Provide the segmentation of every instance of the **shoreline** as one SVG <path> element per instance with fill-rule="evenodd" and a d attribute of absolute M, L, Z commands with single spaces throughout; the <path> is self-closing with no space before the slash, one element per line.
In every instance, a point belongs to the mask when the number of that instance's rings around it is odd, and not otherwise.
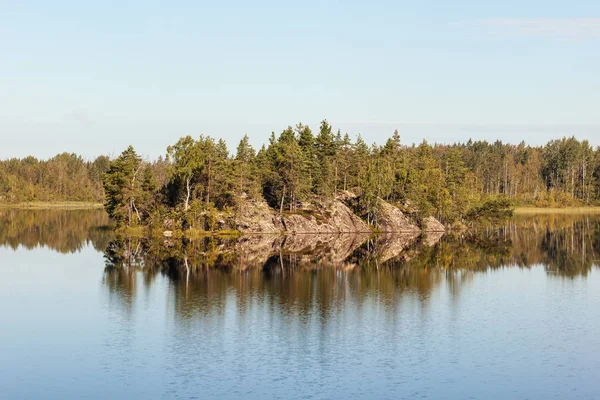
<path fill-rule="evenodd" d="M 542 214 L 591 214 L 600 213 L 600 206 L 584 206 L 580 207 L 515 207 L 514 212 L 515 215 Z"/>
<path fill-rule="evenodd" d="M 12 203 L 4 203 L 0 202 L 0 209 L 40 210 L 102 210 L 104 207 L 102 203 L 79 201 L 30 201 L 32 202 Z M 524 206 L 524 207 L 514 207 L 514 215 L 557 214 L 600 214 L 600 206 L 550 207 L 538 207 Z M 189 232 L 188 235 L 194 237 L 202 237 L 218 235 L 221 233 L 206 231 L 196 230 L 193 232 Z M 237 236 L 243 232 L 237 231 L 227 231 L 224 236 Z M 258 232 L 247 232 L 253 234 L 265 234 Z"/>
<path fill-rule="evenodd" d="M 103 209 L 104 205 L 100 203 L 77 201 L 58 201 L 54 202 L 34 201 L 33 202 L 11 203 L 0 203 L 0 209 L 14 209 L 37 210 L 47 210 L 51 209 L 60 210 L 82 210 Z"/>

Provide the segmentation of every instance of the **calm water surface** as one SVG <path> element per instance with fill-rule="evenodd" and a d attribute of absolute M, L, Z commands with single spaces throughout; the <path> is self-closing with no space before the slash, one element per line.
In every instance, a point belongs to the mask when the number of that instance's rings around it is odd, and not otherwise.
<path fill-rule="evenodd" d="M 600 216 L 537 216 L 516 219 L 502 226 L 454 235 L 422 237 L 396 236 L 372 238 L 345 236 L 252 237 L 225 241 L 205 240 L 188 243 L 168 239 L 159 243 L 113 237 L 104 213 L 95 211 L 0 211 L 0 397 L 8 399 L 55 398 L 335 399 L 339 398 L 522 399 L 599 399 L 600 389 Z"/>

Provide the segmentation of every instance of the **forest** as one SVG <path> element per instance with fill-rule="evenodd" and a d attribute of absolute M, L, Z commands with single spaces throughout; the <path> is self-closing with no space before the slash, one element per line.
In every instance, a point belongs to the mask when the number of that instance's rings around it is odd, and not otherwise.
<path fill-rule="evenodd" d="M 39 160 L 31 156 L 21 159 L 14 158 L 0 161 L 0 203 L 16 203 L 36 201 L 71 201 L 102 202 L 104 198 L 104 192 L 102 184 L 102 176 L 108 169 L 111 160 L 106 156 L 99 156 L 93 161 L 86 161 L 80 156 L 71 153 L 62 153 L 48 160 Z"/>
<path fill-rule="evenodd" d="M 594 205 L 600 203 L 600 148 L 594 149 L 587 140 L 579 141 L 573 137 L 553 140 L 542 146 L 530 146 L 523 142 L 517 145 L 500 142 L 473 141 L 451 144 L 403 144 L 398 130 L 380 144 L 368 144 L 358 135 L 354 140 L 333 127 L 324 119 L 316 133 L 301 123 L 270 136 L 269 142 L 257 150 L 252 147 L 248 136 L 244 136 L 232 154 L 223 140 L 202 135 L 184 137 L 168 148 L 165 156 L 153 161 L 144 161 L 131 145 L 113 160 L 103 155 L 89 162 L 78 155 L 63 153 L 45 161 L 32 157 L 0 161 L 0 202 L 11 203 L 34 201 L 85 201 L 104 202 L 109 215 L 119 224 L 128 226 L 151 225 L 168 219 L 209 230 L 216 215 L 234 215 L 240 205 L 252 200 L 263 199 L 274 209 L 282 213 L 299 213 L 307 202 L 332 199 L 344 192 L 356 193 L 358 200 L 354 211 L 366 220 L 376 211 L 378 198 L 387 201 L 405 211 L 422 217 L 434 216 L 447 225 L 475 214 L 486 201 L 503 200 L 513 205 L 547 207 Z"/>

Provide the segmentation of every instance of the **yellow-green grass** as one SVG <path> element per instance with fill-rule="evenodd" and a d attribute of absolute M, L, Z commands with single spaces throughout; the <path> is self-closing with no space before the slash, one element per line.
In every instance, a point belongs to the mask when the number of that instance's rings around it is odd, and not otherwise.
<path fill-rule="evenodd" d="M 0 208 L 27 209 L 32 209 L 43 210 L 48 209 L 71 210 L 96 209 L 102 209 L 104 206 L 100 203 L 86 202 L 70 201 L 66 201 L 48 202 L 34 201 L 36 202 L 8 203 L 0 203 Z"/>
<path fill-rule="evenodd" d="M 209 236 L 232 237 L 236 237 L 240 235 L 240 232 L 236 230 L 232 230 L 210 231 L 206 231 L 198 229 L 192 229 L 186 230 L 183 234 L 186 238 L 191 240 L 203 238 Z"/>
<path fill-rule="evenodd" d="M 591 214 L 600 213 L 600 207 L 585 206 L 583 207 L 566 207 L 562 208 L 544 207 L 519 207 L 515 208 L 514 213 L 519 215 L 532 214 Z"/>
<path fill-rule="evenodd" d="M 143 238 L 148 236 L 148 231 L 147 227 L 143 226 L 137 226 L 133 227 L 120 227 L 115 229 L 115 232 L 120 235 L 123 235 L 129 237 Z"/>

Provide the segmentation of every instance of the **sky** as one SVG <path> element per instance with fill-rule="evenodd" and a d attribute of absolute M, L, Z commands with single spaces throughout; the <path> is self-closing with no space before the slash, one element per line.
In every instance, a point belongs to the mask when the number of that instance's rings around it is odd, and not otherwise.
<path fill-rule="evenodd" d="M 146 158 L 156 158 L 183 135 L 224 137 L 232 151 L 246 132 L 255 148 L 267 142 L 269 135 L 301 121 L 316 130 L 323 119 L 354 137 L 360 133 L 367 142 L 383 143 L 397 128 L 405 144 L 428 142 L 451 143 L 470 139 L 539 144 L 564 136 L 574 136 L 600 146 L 600 1 L 595 0 L 415 1 L 210 1 L 113 1 L 93 2 L 69 0 L 22 1 L 0 0 L 0 158 L 32 156 L 45 159 L 63 151 L 78 153 L 89 159 L 102 154 L 117 155 L 131 143 Z"/>

